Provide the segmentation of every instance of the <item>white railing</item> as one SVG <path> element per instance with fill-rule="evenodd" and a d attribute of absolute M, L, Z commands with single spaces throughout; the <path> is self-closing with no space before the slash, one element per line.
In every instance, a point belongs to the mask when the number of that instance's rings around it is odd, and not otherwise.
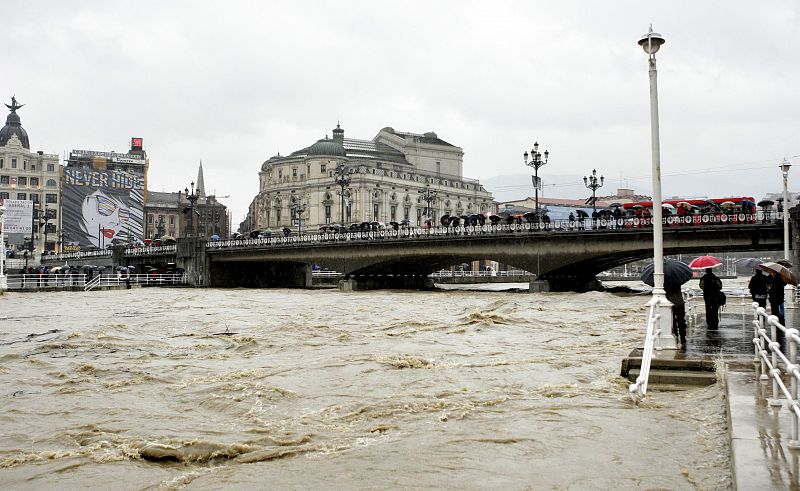
<path fill-rule="evenodd" d="M 794 328 L 788 328 L 780 324 L 778 316 L 769 315 L 764 308 L 753 302 L 755 317 L 753 323 L 755 330 L 754 346 L 756 359 L 761 365 L 761 380 L 772 380 L 772 397 L 768 401 L 771 406 L 780 406 L 784 404 L 793 414 L 791 429 L 791 437 L 788 443 L 790 448 L 800 448 L 800 440 L 798 436 L 798 428 L 800 428 L 800 400 L 798 400 L 798 386 L 800 382 L 800 368 L 797 364 L 798 347 L 800 343 L 799 331 Z M 784 338 L 784 346 L 788 346 L 788 357 L 782 350 L 779 341 L 780 336 Z M 787 389 L 784 377 L 790 377 L 790 385 Z"/>
<path fill-rule="evenodd" d="M 338 278 L 343 276 L 343 274 L 339 272 L 333 271 L 312 271 L 312 277 L 317 278 Z"/>
<path fill-rule="evenodd" d="M 84 291 L 90 291 L 94 288 L 100 285 L 101 279 L 101 275 L 99 275 L 94 277 L 84 284 Z"/>
<path fill-rule="evenodd" d="M 655 355 L 654 351 L 656 350 L 655 344 L 660 334 L 660 319 L 661 315 L 659 310 L 661 299 L 654 299 L 650 304 L 650 308 L 647 323 L 646 337 L 644 343 L 640 372 L 635 382 L 629 386 L 629 391 L 635 399 L 640 399 L 646 396 L 648 382 L 650 370 L 651 362 Z"/>
<path fill-rule="evenodd" d="M 7 275 L 8 290 L 33 290 L 58 287 L 71 287 L 87 289 L 87 285 L 91 285 L 88 289 L 105 286 L 120 286 L 129 284 L 150 285 L 177 285 L 186 283 L 183 273 L 155 273 L 151 274 L 134 274 L 128 275 L 109 274 L 97 275 L 87 282 L 87 274 L 41 274 Z"/>

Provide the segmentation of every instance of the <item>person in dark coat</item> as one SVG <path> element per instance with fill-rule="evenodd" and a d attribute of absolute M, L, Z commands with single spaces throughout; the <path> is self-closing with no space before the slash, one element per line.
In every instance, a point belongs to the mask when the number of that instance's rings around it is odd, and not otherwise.
<path fill-rule="evenodd" d="M 703 293 L 705 307 L 707 328 L 715 330 L 719 327 L 719 294 L 722 288 L 722 283 L 719 277 L 714 274 L 711 268 L 706 268 L 706 272 L 699 282 L 699 286 Z"/>
<path fill-rule="evenodd" d="M 773 271 L 769 271 L 770 276 L 768 280 L 769 284 L 769 288 L 768 297 L 770 306 L 771 314 L 777 316 L 781 325 L 785 326 L 784 307 L 784 288 L 786 284 L 780 274 Z"/>
<path fill-rule="evenodd" d="M 685 317 L 685 301 L 682 293 L 680 287 L 676 289 L 665 289 L 666 293 L 666 299 L 673 304 L 672 310 L 673 324 L 673 335 L 677 335 L 679 339 L 681 351 L 686 351 L 686 341 L 687 325 Z"/>
<path fill-rule="evenodd" d="M 761 308 L 766 308 L 766 304 L 769 287 L 769 278 L 764 274 L 762 270 L 757 269 L 749 282 L 748 287 L 753 301 L 758 303 Z"/>

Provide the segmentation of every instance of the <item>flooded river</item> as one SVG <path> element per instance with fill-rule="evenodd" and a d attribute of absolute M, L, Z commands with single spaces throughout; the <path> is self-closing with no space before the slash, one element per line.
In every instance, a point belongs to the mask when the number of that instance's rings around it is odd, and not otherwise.
<path fill-rule="evenodd" d="M 717 386 L 681 392 L 653 393 L 637 407 L 627 394 L 628 381 L 618 376 L 621 359 L 643 341 L 646 296 L 603 293 L 526 293 L 452 290 L 432 292 L 388 291 L 341 293 L 337 291 L 174 289 L 151 288 L 87 293 L 10 293 L 0 298 L 0 481 L 5 489 L 222 489 L 389 489 L 412 488 L 463 489 L 726 489 L 730 487 L 727 434 L 721 388 Z"/>

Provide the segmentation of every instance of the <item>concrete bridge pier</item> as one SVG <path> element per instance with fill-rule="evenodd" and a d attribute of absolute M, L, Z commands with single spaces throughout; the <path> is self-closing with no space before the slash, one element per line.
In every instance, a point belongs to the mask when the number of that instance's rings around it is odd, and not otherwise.
<path fill-rule="evenodd" d="M 206 241 L 202 239 L 192 238 L 178 239 L 176 247 L 176 267 L 184 268 L 186 278 L 189 285 L 197 287 L 209 286 L 210 280 L 209 271 L 208 258 L 205 252 L 206 246 Z"/>
<path fill-rule="evenodd" d="M 338 289 L 343 292 L 372 290 L 379 289 L 402 289 L 425 290 L 433 289 L 434 283 L 433 279 L 423 275 L 354 275 L 339 281 Z"/>

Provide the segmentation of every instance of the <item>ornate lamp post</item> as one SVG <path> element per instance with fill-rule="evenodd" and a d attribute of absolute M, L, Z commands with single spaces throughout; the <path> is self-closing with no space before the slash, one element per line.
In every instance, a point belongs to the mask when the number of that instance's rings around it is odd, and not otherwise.
<path fill-rule="evenodd" d="M 662 307 L 658 308 L 661 314 L 660 323 L 659 348 L 677 349 L 677 344 L 671 333 L 672 316 L 671 311 L 671 305 L 666 299 L 666 293 L 664 289 L 664 270 L 661 184 L 659 127 L 656 60 L 655 54 L 666 41 L 660 34 L 653 32 L 651 25 L 648 32 L 638 42 L 648 56 L 650 91 L 651 136 L 652 181 L 653 207 L 652 218 L 653 222 L 654 282 L 651 305 L 659 302 Z"/>
<path fill-rule="evenodd" d="M 156 225 L 156 233 L 158 238 L 162 238 L 165 233 L 165 225 L 163 216 L 160 216 L 158 221 Z"/>
<path fill-rule="evenodd" d="M 336 184 L 340 186 L 341 190 L 336 193 L 340 195 L 341 211 L 341 225 L 345 226 L 345 191 L 351 182 L 351 177 L 354 172 L 354 168 L 348 168 L 344 162 L 339 162 L 334 171 L 334 180 Z"/>
<path fill-rule="evenodd" d="M 431 187 L 426 187 L 426 188 L 422 195 L 422 199 L 426 202 L 426 215 L 429 220 L 433 221 L 433 209 L 432 204 L 435 204 L 436 199 L 437 195 L 437 191 L 430 188 Z"/>
<path fill-rule="evenodd" d="M 295 211 L 295 215 L 297 219 L 298 223 L 298 235 L 302 235 L 302 231 L 303 213 L 305 212 L 307 205 L 306 203 L 295 203 L 292 207 Z"/>
<path fill-rule="evenodd" d="M 189 202 L 189 214 L 187 222 L 187 232 L 186 237 L 193 237 L 193 229 L 194 207 L 198 199 L 198 195 L 195 192 L 195 183 L 191 181 L 191 194 L 188 188 L 185 188 L 186 197 Z"/>
<path fill-rule="evenodd" d="M 595 218 L 596 214 L 596 190 L 604 185 L 604 176 L 601 175 L 598 180 L 597 176 L 596 169 L 593 169 L 592 174 L 583 178 L 586 187 L 592 190 L 592 201 L 593 213 L 592 217 Z"/>
<path fill-rule="evenodd" d="M 534 143 L 533 148 L 529 154 L 527 151 L 523 154 L 525 165 L 534 168 L 534 177 L 535 199 L 535 208 L 537 216 L 539 216 L 538 195 L 538 191 L 541 186 L 538 176 L 538 172 L 539 168 L 547 164 L 549 156 L 549 151 L 545 150 L 543 154 L 538 151 L 539 146 L 538 141 Z M 530 154 L 530 161 L 529 163 L 528 159 Z"/>
<path fill-rule="evenodd" d="M 783 162 L 779 166 L 781 170 L 783 179 L 783 211 L 782 215 L 783 227 L 784 259 L 790 262 L 789 243 L 790 239 L 789 230 L 789 211 L 788 188 L 787 180 L 791 164 L 784 158 Z M 785 307 L 794 308 L 794 290 L 791 284 L 787 284 L 784 288 Z"/>
<path fill-rule="evenodd" d="M 0 203 L 0 291 L 7 290 L 7 281 L 5 273 L 5 259 L 6 259 L 4 230 L 5 220 L 5 213 L 6 209 L 4 205 Z"/>

